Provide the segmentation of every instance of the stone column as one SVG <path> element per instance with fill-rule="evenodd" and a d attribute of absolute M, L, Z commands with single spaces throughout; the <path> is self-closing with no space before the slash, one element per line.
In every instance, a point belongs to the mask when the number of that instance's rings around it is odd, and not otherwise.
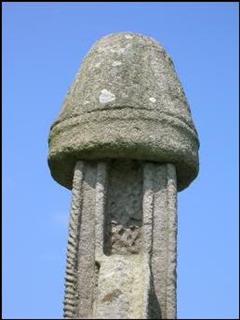
<path fill-rule="evenodd" d="M 52 176 L 59 183 L 72 191 L 72 203 L 70 215 L 65 284 L 64 317 L 71 319 L 84 319 L 88 318 L 101 319 L 176 319 L 176 265 L 177 217 L 177 192 L 187 187 L 198 174 L 198 154 L 199 142 L 185 95 L 169 55 L 155 40 L 139 34 L 123 32 L 105 36 L 96 43 L 85 58 L 65 99 L 61 112 L 51 128 L 49 139 L 49 154 L 48 161 Z"/>

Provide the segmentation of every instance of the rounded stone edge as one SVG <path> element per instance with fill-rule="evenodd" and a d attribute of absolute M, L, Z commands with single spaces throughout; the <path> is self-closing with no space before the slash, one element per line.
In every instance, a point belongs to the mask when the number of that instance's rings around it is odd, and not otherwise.
<path fill-rule="evenodd" d="M 53 179 L 68 189 L 72 189 L 72 181 L 74 168 L 76 161 L 80 160 L 97 161 L 107 161 L 110 159 L 133 159 L 146 162 L 163 163 L 171 163 L 176 166 L 178 186 L 178 191 L 185 189 L 196 177 L 199 171 L 198 148 L 198 141 L 196 137 L 189 143 L 184 145 L 183 149 L 175 148 L 174 143 L 169 144 L 167 136 L 158 138 L 165 140 L 161 148 L 158 141 L 154 141 L 149 142 L 148 135 L 142 136 L 136 141 L 129 141 L 125 138 L 120 136 L 116 133 L 112 133 L 111 139 L 99 140 L 86 139 L 80 143 L 74 139 L 75 144 L 71 143 L 64 145 L 60 144 L 61 136 L 57 135 L 57 140 L 52 142 L 48 158 L 48 163 Z M 185 132 L 183 139 L 189 141 L 188 132 Z M 67 140 L 75 136 L 70 130 Z"/>
<path fill-rule="evenodd" d="M 48 163 L 53 179 L 63 186 L 69 189 L 72 189 L 72 181 L 75 162 L 79 160 L 88 160 L 93 161 L 114 159 L 118 158 L 117 153 L 114 156 L 114 148 L 112 149 L 113 153 L 108 154 L 95 158 L 92 146 L 87 150 L 76 150 L 70 147 L 58 151 L 57 153 L 53 152 L 49 152 L 48 159 Z M 155 154 L 147 159 L 143 157 L 125 156 L 121 157 L 124 159 L 136 159 L 147 162 L 169 163 L 173 163 L 176 167 L 178 179 L 178 192 L 183 190 L 197 177 L 199 170 L 199 161 L 198 157 L 199 141 L 194 125 L 191 129 L 196 133 L 193 136 L 195 143 L 195 149 L 193 153 L 196 153 L 193 161 L 186 161 L 185 156 L 180 157 L 176 154 L 172 155 L 173 161 L 161 159 L 161 155 L 157 160 Z M 129 35 L 140 38 L 147 42 L 151 41 L 153 45 L 165 53 L 170 59 L 173 65 L 171 58 L 167 52 L 161 44 L 153 38 L 147 35 L 128 31 L 119 32 L 103 35 L 100 39 L 95 42 L 83 60 L 90 55 L 93 49 L 101 42 L 109 38 Z M 58 120 L 51 125 L 51 131 L 59 124 Z M 103 145 L 99 147 L 99 153 L 102 146 L 104 149 L 108 144 L 103 142 Z M 166 149 L 165 154 L 170 153 Z M 51 133 L 50 131 L 49 144 L 50 146 L 50 139 Z M 148 146 L 146 146 L 146 153 Z M 116 150 L 120 148 L 116 148 Z"/>
<path fill-rule="evenodd" d="M 58 183 L 67 189 L 72 190 L 72 182 L 74 171 L 75 164 L 79 159 L 78 155 L 68 154 L 64 155 L 62 154 L 55 157 L 51 157 L 51 154 L 48 158 L 48 166 L 49 166 L 52 178 Z M 194 181 L 198 174 L 199 169 L 199 165 L 198 160 L 194 167 L 192 166 L 181 163 L 181 160 L 174 163 L 169 161 L 161 162 L 148 160 L 138 159 L 130 157 L 128 159 L 138 160 L 143 162 L 162 163 L 171 163 L 176 166 L 177 178 L 177 186 L 178 192 L 182 191 L 190 185 Z M 122 158 L 116 157 L 106 157 L 95 159 L 90 156 L 82 156 L 81 159 L 82 161 L 86 160 L 96 162 L 100 160 L 109 162 L 112 159 L 121 159 L 126 160 L 127 158 L 123 157 Z M 188 171 L 188 177 L 186 181 L 186 176 L 182 177 L 182 172 Z"/>

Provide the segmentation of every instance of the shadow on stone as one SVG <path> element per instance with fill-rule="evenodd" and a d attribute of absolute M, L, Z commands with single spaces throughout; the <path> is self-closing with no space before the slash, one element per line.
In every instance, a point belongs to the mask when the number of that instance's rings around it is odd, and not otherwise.
<path fill-rule="evenodd" d="M 148 311 L 147 318 L 150 319 L 162 319 L 162 315 L 160 305 L 157 298 L 155 291 L 155 289 L 152 277 L 151 275 L 150 286 L 149 300 Z"/>

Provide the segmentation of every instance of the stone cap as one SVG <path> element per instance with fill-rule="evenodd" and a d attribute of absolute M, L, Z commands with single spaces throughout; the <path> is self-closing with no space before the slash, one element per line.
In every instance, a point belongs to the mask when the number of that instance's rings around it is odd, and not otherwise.
<path fill-rule="evenodd" d="M 172 163 L 176 166 L 177 174 L 178 191 L 185 189 L 197 175 L 199 170 L 198 153 L 199 145 L 198 136 L 193 123 L 187 100 L 171 59 L 161 45 L 151 38 L 140 34 L 128 32 L 109 34 L 97 41 L 86 56 L 65 98 L 60 114 L 51 127 L 49 138 L 49 150 L 48 161 L 52 176 L 60 184 L 70 189 L 72 188 L 73 170 L 77 160 L 97 160 L 116 158 L 127 158 L 164 163 Z"/>

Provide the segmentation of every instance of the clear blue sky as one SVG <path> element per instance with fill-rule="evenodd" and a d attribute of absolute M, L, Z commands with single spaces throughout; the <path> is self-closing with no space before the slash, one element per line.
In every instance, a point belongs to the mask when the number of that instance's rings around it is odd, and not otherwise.
<path fill-rule="evenodd" d="M 12 3 L 3 3 L 3 189 L 3 318 L 61 318 L 64 287 L 64 276 L 68 217 L 71 194 L 51 178 L 47 163 L 49 127 L 59 112 L 63 99 L 84 56 L 98 38 L 109 33 L 123 31 L 139 32 L 154 38 L 162 44 L 172 57 L 190 104 L 194 121 L 200 137 L 200 171 L 198 177 L 189 188 L 178 194 L 178 215 L 179 219 L 177 287 L 178 301 L 178 318 L 238 318 L 238 272 L 239 268 L 238 241 L 238 160 L 238 87 L 239 83 L 238 72 L 238 3 L 147 3 L 73 3 L 69 2 L 59 3 Z"/>

